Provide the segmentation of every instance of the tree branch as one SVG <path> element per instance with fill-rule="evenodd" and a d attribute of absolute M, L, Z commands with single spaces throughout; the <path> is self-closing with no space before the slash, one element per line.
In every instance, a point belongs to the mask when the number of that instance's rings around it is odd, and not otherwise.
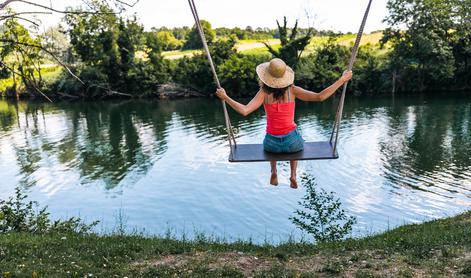
<path fill-rule="evenodd" d="M 4 9 L 7 5 L 13 2 L 19 1 L 17 0 L 7 0 L 5 2 L 1 3 L 0 4 L 0 10 Z"/>
<path fill-rule="evenodd" d="M 22 3 L 36 7 L 48 10 L 53 12 L 65 14 L 95 14 L 98 12 L 86 11 L 74 11 L 60 10 L 40 4 L 25 0 L 13 0 L 8 3 L 8 0 L 6 1 L 7 3 L 5 4 L 8 4 L 12 2 L 18 2 Z M 0 4 L 0 9 L 2 9 L 2 7 Z"/>
<path fill-rule="evenodd" d="M 85 85 L 85 84 L 78 76 L 73 73 L 69 67 L 65 64 L 50 51 L 44 47 L 40 45 L 26 43 L 12 40 L 0 39 L 0 42 L 15 44 L 37 48 L 45 52 L 51 56 L 58 64 L 68 71 L 69 74 L 77 80 L 83 85 Z"/>
<path fill-rule="evenodd" d="M 82 11 L 64 10 L 60 10 L 56 9 L 51 6 L 51 7 L 40 4 L 26 0 L 6 0 L 5 2 L 0 4 L 0 10 L 4 9 L 6 6 L 13 2 L 18 2 L 23 3 L 29 5 L 47 10 L 58 13 L 67 14 L 78 14 L 76 15 L 85 14 L 98 14 L 101 12 L 93 11 Z M 134 3 L 130 4 L 124 1 L 120 0 L 114 0 L 118 3 L 129 7 L 133 7 L 141 0 L 135 0 Z M 105 14 L 107 13 L 102 13 Z"/>
<path fill-rule="evenodd" d="M 2 66 L 9 70 L 11 72 L 29 81 L 30 81 L 30 85 L 32 85 L 34 89 L 50 102 L 52 102 L 52 100 L 39 89 L 35 84 L 29 77 L 25 75 L 20 72 L 16 71 L 12 68 L 8 66 L 2 61 L 0 61 L 0 66 Z"/>
<path fill-rule="evenodd" d="M 22 17 L 14 15 L 8 15 L 10 16 L 0 17 L 0 21 L 7 19 L 16 19 L 28 22 L 36 26 L 37 27 L 39 27 L 39 23 L 29 19 Z"/>
<path fill-rule="evenodd" d="M 117 0 L 115 1 L 126 6 L 130 7 L 134 7 L 140 0 L 135 0 L 133 4 L 126 3 L 125 1 Z"/>
<path fill-rule="evenodd" d="M 6 19 L 20 15 L 29 15 L 34 14 L 32 15 L 39 14 L 52 14 L 52 12 L 43 12 L 39 11 L 35 12 L 33 11 L 31 12 L 18 12 L 10 14 L 4 15 L 0 15 L 0 21 L 2 20 L 6 20 Z"/>

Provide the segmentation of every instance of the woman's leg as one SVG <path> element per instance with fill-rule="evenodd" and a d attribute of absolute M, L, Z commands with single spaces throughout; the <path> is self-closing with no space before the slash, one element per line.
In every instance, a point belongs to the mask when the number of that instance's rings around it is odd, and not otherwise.
<path fill-rule="evenodd" d="M 296 178 L 296 174 L 298 161 L 294 160 L 291 160 L 290 163 L 291 171 L 291 175 L 290 179 L 291 187 L 295 189 L 296 188 L 298 187 Z"/>
<path fill-rule="evenodd" d="M 271 170 L 271 174 L 270 183 L 272 185 L 278 185 L 277 172 L 277 170 L 276 161 L 270 161 Z"/>

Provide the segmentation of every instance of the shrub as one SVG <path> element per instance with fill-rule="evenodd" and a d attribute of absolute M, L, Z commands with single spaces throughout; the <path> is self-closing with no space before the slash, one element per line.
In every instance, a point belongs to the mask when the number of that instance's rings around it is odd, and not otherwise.
<path fill-rule="evenodd" d="M 18 186 L 15 191 L 15 196 L 11 197 L 7 200 L 0 200 L 0 233 L 21 232 L 37 234 L 60 233 L 74 233 L 83 234 L 90 233 L 94 227 L 98 224 L 98 220 L 89 224 L 85 224 L 82 219 L 73 217 L 66 220 L 60 220 L 50 221 L 50 212 L 47 212 L 47 207 L 40 208 L 36 201 L 26 201 L 27 195 L 26 196 Z"/>
<path fill-rule="evenodd" d="M 320 47 L 316 53 L 308 55 L 307 57 L 301 59 L 298 66 L 296 80 L 299 85 L 311 89 L 320 91 L 337 80 L 346 68 L 350 54 L 346 47 L 336 44 L 332 38 L 325 44 Z"/>
<path fill-rule="evenodd" d="M 382 56 L 377 53 L 378 51 L 374 49 L 371 45 L 368 45 L 360 47 L 356 61 L 353 69 L 354 77 L 350 83 L 350 90 L 351 90 L 358 94 L 366 94 L 371 95 L 380 92 L 384 92 L 392 87 L 391 79 L 385 69 L 385 62 Z"/>
<path fill-rule="evenodd" d="M 219 69 L 222 85 L 231 95 L 238 96 L 242 96 L 253 95 L 258 90 L 259 86 L 255 69 L 257 65 L 269 59 L 267 56 L 254 56 L 232 55 L 220 65 Z"/>
<path fill-rule="evenodd" d="M 320 242 L 337 241 L 343 239 L 347 234 L 351 232 L 353 226 L 356 222 L 355 218 L 346 214 L 345 210 L 341 208 L 342 205 L 339 199 L 334 196 L 333 192 L 326 192 L 324 189 L 316 190 L 316 185 L 313 178 L 308 176 L 302 176 L 302 182 L 306 188 L 306 194 L 303 199 L 298 204 L 306 210 L 295 210 L 295 216 L 289 217 L 297 227 L 313 236 L 316 242 Z"/>

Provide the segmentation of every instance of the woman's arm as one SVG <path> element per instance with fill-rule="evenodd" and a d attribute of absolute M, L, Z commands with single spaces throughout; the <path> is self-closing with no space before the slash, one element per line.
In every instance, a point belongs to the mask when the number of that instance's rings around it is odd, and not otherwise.
<path fill-rule="evenodd" d="M 216 90 L 216 94 L 219 98 L 225 101 L 230 106 L 239 113 L 244 116 L 248 115 L 257 109 L 263 104 L 264 98 L 265 97 L 264 93 L 260 90 L 252 100 L 246 105 L 244 105 L 234 100 L 227 95 L 225 89 L 221 88 Z"/>
<path fill-rule="evenodd" d="M 341 77 L 334 83 L 330 86 L 319 93 L 314 93 L 316 92 L 309 91 L 297 86 L 294 87 L 294 95 L 298 98 L 304 101 L 322 102 L 323 101 L 327 99 L 334 94 L 336 90 L 342 86 L 345 82 L 349 81 L 352 77 L 352 71 L 345 71 Z"/>

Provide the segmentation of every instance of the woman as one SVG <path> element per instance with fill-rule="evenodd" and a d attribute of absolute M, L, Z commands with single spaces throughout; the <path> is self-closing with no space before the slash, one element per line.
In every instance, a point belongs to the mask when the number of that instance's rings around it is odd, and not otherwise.
<path fill-rule="evenodd" d="M 259 108 L 263 103 L 266 114 L 267 122 L 266 135 L 263 143 L 265 151 L 276 153 L 291 153 L 303 150 L 304 141 L 297 129 L 297 125 L 294 121 L 295 101 L 297 98 L 304 101 L 321 102 L 330 97 L 340 87 L 346 82 L 352 78 L 352 71 L 347 71 L 334 83 L 320 93 L 309 91 L 294 85 L 294 71 L 280 59 L 276 58 L 269 62 L 258 65 L 256 71 L 260 81 L 260 90 L 252 100 L 246 105 L 241 104 L 228 96 L 223 88 L 218 89 L 216 93 L 219 98 L 223 100 L 235 110 L 244 116 L 248 115 Z M 297 164 L 297 160 L 290 161 L 291 171 L 290 183 L 292 188 L 297 188 L 296 174 Z M 278 185 L 276 161 L 271 161 L 271 174 L 270 183 L 273 185 Z"/>

